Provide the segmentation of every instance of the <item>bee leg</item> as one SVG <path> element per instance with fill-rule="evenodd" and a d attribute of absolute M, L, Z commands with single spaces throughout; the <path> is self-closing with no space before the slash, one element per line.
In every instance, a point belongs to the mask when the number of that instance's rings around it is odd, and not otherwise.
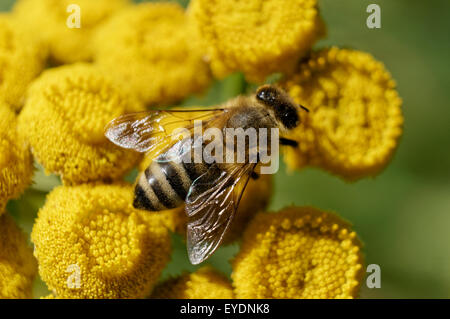
<path fill-rule="evenodd" d="M 257 172 L 253 171 L 252 171 L 250 176 L 253 180 L 257 180 L 259 178 L 259 174 Z M 256 163 L 259 163 L 260 161 L 260 154 L 258 153 L 256 154 L 257 158 Z"/>
<path fill-rule="evenodd" d="M 280 144 L 283 145 L 294 147 L 297 147 L 298 146 L 298 142 L 293 140 L 281 137 L 280 140 Z"/>

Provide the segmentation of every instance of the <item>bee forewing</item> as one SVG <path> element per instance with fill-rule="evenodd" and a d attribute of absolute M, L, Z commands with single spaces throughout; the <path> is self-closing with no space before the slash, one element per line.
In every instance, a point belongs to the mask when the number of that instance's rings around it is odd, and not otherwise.
<path fill-rule="evenodd" d="M 201 110 L 190 109 L 178 110 L 154 110 L 123 115 L 111 121 L 105 128 L 105 136 L 113 143 L 123 148 L 133 149 L 139 152 L 147 152 L 153 150 L 162 144 L 166 145 L 174 135 L 178 135 L 178 133 L 173 133 L 175 129 L 186 127 L 189 131 L 193 129 L 193 124 L 195 120 L 202 120 L 206 124 L 223 113 L 223 109 L 214 108 Z"/>
<path fill-rule="evenodd" d="M 220 170 L 213 164 L 206 173 L 199 177 L 192 185 L 186 199 L 186 213 L 188 217 L 187 234 L 187 247 L 189 258 L 192 264 L 199 264 L 208 258 L 220 245 L 232 221 L 238 207 L 241 198 L 251 174 L 255 168 L 256 164 L 249 163 L 245 163 L 237 166 L 228 172 Z"/>
<path fill-rule="evenodd" d="M 105 128 L 105 136 L 113 143 L 123 148 L 132 149 L 141 152 L 147 152 L 153 143 L 154 144 L 157 137 L 156 134 L 163 133 L 162 127 L 153 124 L 160 112 L 141 112 L 139 113 L 135 113 L 123 115 L 111 121 Z"/>

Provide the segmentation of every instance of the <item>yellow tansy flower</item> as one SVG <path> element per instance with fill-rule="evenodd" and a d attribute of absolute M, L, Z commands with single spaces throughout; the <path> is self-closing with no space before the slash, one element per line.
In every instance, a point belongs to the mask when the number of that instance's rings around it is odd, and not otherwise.
<path fill-rule="evenodd" d="M 170 279 L 158 285 L 155 289 L 151 297 L 151 298 L 162 299 L 229 299 L 233 298 L 233 293 L 230 281 L 224 276 L 209 266 L 205 266 L 192 273 L 186 273 L 176 278 Z"/>
<path fill-rule="evenodd" d="M 208 86 L 211 79 L 208 65 L 203 60 L 202 53 L 198 48 L 183 8 L 174 3 L 143 3 L 122 11 L 101 28 L 96 36 L 96 61 L 110 72 L 126 87 L 148 105 L 159 104 L 168 104 L 182 99 L 193 93 L 200 92 Z"/>
<path fill-rule="evenodd" d="M 350 179 L 354 179 L 369 175 L 374 175 L 386 166 L 398 144 L 402 131 L 403 119 L 401 109 L 402 102 L 395 88 L 395 83 L 382 64 L 368 54 L 363 52 L 333 47 L 312 53 L 309 59 L 301 63 L 296 74 L 284 82 L 283 86 L 295 101 L 309 108 L 311 113 L 305 115 L 302 123 L 290 137 L 299 142 L 299 149 L 287 148 L 285 158 L 290 168 L 300 168 L 306 165 L 319 166 L 333 173 Z"/>
<path fill-rule="evenodd" d="M 335 215 L 327 213 L 308 207 L 292 207 L 273 214 L 258 214 L 251 222 L 244 234 L 242 247 L 232 264 L 233 269 L 232 278 L 237 298 L 353 298 L 357 296 L 362 276 L 362 258 L 360 249 L 361 244 L 356 235 L 350 228 L 349 224 L 343 221 Z"/>
<path fill-rule="evenodd" d="M 1 215 L 8 200 L 13 198 L 17 198 L 31 182 L 33 174 L 33 164 L 30 152 L 22 136 L 19 136 L 16 125 L 17 125 L 16 115 L 8 106 L 0 102 L 0 213 Z"/>
<path fill-rule="evenodd" d="M 79 0 L 75 1 L 69 0 L 18 0 L 14 8 L 14 13 L 20 21 L 32 31 L 37 32 L 38 36 L 48 45 L 50 56 L 56 63 L 72 63 L 82 61 L 88 61 L 92 59 L 92 54 L 91 37 L 96 27 L 102 24 L 112 15 L 131 2 L 128 0 Z M 76 21 L 74 14 L 79 13 L 73 9 L 73 5 L 79 6 L 80 12 L 80 29 L 73 25 Z"/>
<path fill-rule="evenodd" d="M 21 298 L 31 298 L 32 290 L 32 283 L 34 278 L 37 273 L 37 263 L 33 257 L 32 250 L 28 245 L 25 234 L 20 230 L 11 217 L 7 214 L 3 214 L 0 218 L 0 299 L 10 298 L 14 299 Z"/>
<path fill-rule="evenodd" d="M 261 82 L 269 75 L 275 72 L 289 72 L 297 62 L 299 58 L 307 52 L 315 41 L 324 33 L 324 26 L 318 12 L 316 0 L 294 0 L 290 1 L 268 0 L 233 1 L 225 0 L 191 0 L 189 7 L 189 14 L 204 45 L 213 71 L 216 76 L 221 78 L 232 72 L 239 71 L 243 72 L 250 81 Z"/>
<path fill-rule="evenodd" d="M 24 102 L 24 97 L 28 84 L 43 70 L 46 51 L 43 45 L 31 35 L 25 31 L 21 23 L 7 14 L 0 14 L 0 99 L 10 104 L 13 108 L 17 110 L 21 108 Z"/>
<path fill-rule="evenodd" d="M 127 184 L 105 185 L 84 184 L 77 186 L 61 186 L 53 190 L 48 196 L 45 206 L 40 210 L 31 235 L 32 241 L 35 245 L 35 252 L 39 265 L 39 273 L 53 293 L 60 298 L 139 298 L 147 296 L 159 277 L 170 257 L 170 238 L 167 230 L 156 215 L 132 209 L 132 186 Z"/>
<path fill-rule="evenodd" d="M 30 90 L 26 105 L 19 117 L 19 131 L 23 132 L 30 144 L 36 158 L 48 172 L 59 174 L 65 184 L 73 184 L 101 180 L 106 181 L 119 178 L 135 165 L 140 155 L 133 151 L 121 149 L 108 141 L 104 135 L 104 128 L 108 122 L 122 114 L 142 110 L 143 106 L 127 97 L 95 66 L 87 64 L 75 64 L 45 71 L 39 79 L 34 82 Z"/>

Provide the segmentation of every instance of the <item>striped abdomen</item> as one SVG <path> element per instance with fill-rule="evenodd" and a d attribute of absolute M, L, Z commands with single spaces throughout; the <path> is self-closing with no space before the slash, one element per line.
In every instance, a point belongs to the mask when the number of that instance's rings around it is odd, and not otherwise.
<path fill-rule="evenodd" d="M 158 211 L 178 207 L 184 203 L 190 187 L 194 180 L 202 174 L 207 171 L 208 165 L 204 163 L 199 163 L 195 164 L 191 163 L 159 162 L 154 161 L 139 177 L 138 181 L 135 188 L 135 198 L 133 204 L 135 208 L 153 211 Z"/>

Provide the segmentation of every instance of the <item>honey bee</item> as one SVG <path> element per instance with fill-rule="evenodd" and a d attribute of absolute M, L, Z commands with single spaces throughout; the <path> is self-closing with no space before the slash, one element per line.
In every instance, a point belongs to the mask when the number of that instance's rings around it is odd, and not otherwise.
<path fill-rule="evenodd" d="M 297 142 L 281 136 L 300 125 L 300 110 L 309 111 L 305 107 L 295 104 L 284 90 L 272 85 L 265 85 L 258 88 L 254 96 L 240 96 L 220 106 L 205 109 L 165 110 L 156 110 L 124 115 L 112 120 L 106 127 L 105 136 L 116 145 L 141 152 L 149 152 L 161 148 L 150 165 L 137 177 L 133 207 L 150 211 L 159 211 L 174 208 L 184 204 L 187 217 L 187 249 L 191 264 L 199 264 L 209 257 L 220 245 L 234 217 L 244 190 L 250 178 L 258 178 L 259 148 L 246 148 L 243 161 L 196 160 L 195 155 L 196 150 L 203 150 L 211 144 L 195 137 L 195 120 L 201 120 L 204 128 L 216 128 L 222 131 L 229 128 L 240 129 L 277 129 L 280 133 L 277 137 L 280 145 L 297 146 Z M 181 139 L 171 141 L 174 126 L 183 127 L 188 133 Z M 226 138 L 220 139 L 216 138 L 214 143 L 228 146 Z M 251 160 L 251 155 L 256 153 L 256 160 Z M 235 154 L 239 151 L 233 145 Z M 194 155 L 190 151 L 194 148 Z"/>

